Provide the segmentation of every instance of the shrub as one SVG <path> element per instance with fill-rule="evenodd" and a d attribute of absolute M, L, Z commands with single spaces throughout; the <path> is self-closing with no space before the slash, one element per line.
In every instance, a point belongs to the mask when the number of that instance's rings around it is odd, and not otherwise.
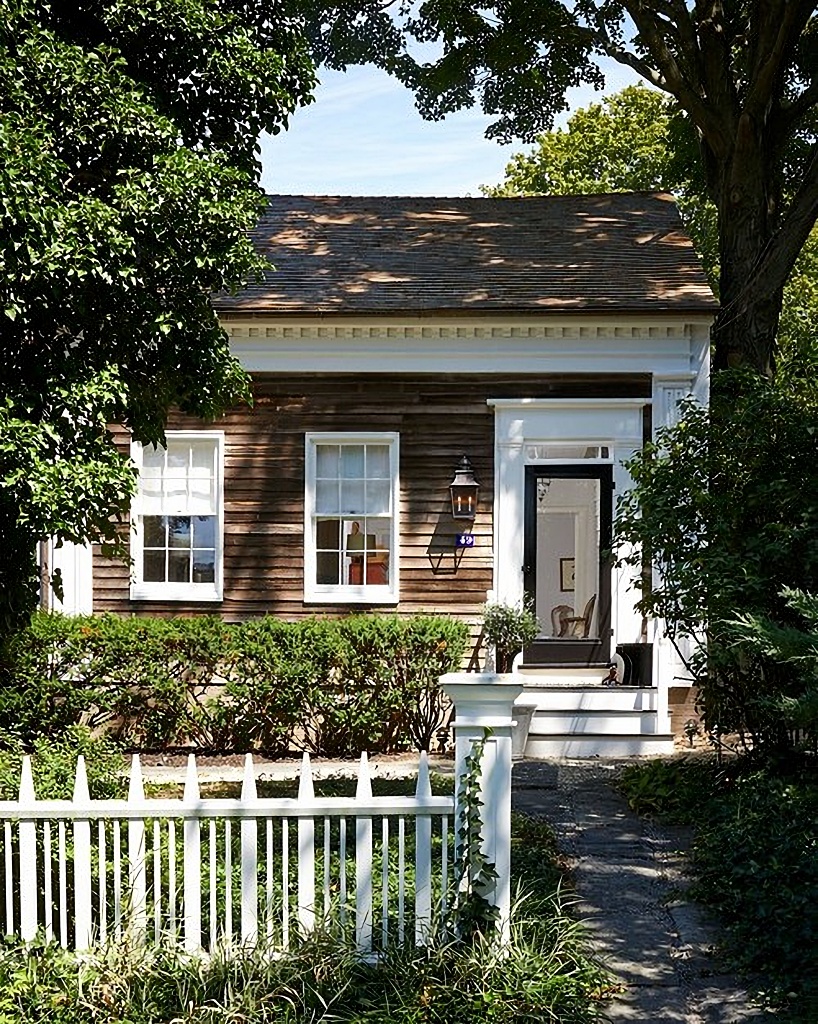
<path fill-rule="evenodd" d="M 123 799 L 127 792 L 126 761 L 119 747 L 109 739 L 95 738 L 87 728 L 82 726 L 71 726 L 59 735 L 39 738 L 35 741 L 32 760 L 32 771 L 36 798 L 70 800 L 73 794 L 77 758 L 81 753 L 85 760 L 90 796 L 94 799 Z M 12 744 L 10 748 L 0 751 L 0 800 L 16 800 L 18 795 L 23 752 L 19 744 Z"/>
<path fill-rule="evenodd" d="M 632 808 L 695 826 L 692 862 L 695 883 L 690 893 L 710 909 L 722 927 L 724 951 L 731 967 L 756 979 L 770 1003 L 785 1008 L 785 1019 L 794 1024 L 813 1024 L 818 1017 L 818 857 L 818 786 L 806 767 L 782 772 L 781 765 L 759 767 L 747 756 L 722 765 L 709 758 L 656 761 L 627 767 L 619 780 Z"/>
<path fill-rule="evenodd" d="M 497 672 L 510 672 L 514 658 L 520 650 L 535 639 L 539 633 L 539 622 L 531 607 L 525 603 L 517 606 L 501 603 L 493 603 L 485 606 L 483 619 L 486 643 L 494 647 Z"/>
<path fill-rule="evenodd" d="M 54 734 L 75 723 L 104 729 L 131 746 L 153 749 L 180 746 L 203 750 L 258 750 L 276 757 L 297 746 L 325 756 L 351 756 L 363 750 L 386 752 L 417 746 L 428 748 L 444 712 L 437 677 L 460 666 L 467 638 L 467 626 L 446 617 L 353 616 L 343 619 L 312 619 L 294 623 L 268 618 L 231 625 L 209 616 L 186 619 L 122 619 L 112 616 L 70 618 L 39 614 L 5 650 L 4 685 L 0 690 L 0 725 L 30 746 L 38 734 Z"/>
<path fill-rule="evenodd" d="M 746 616 L 760 617 L 782 626 L 798 625 L 798 612 L 788 603 L 786 587 L 818 593 L 818 461 L 815 457 L 818 416 L 816 390 L 784 380 L 771 380 L 741 371 L 724 371 L 714 379 L 710 409 L 686 402 L 678 425 L 657 430 L 657 442 L 645 445 L 627 465 L 635 486 L 622 494 L 617 503 L 616 531 L 621 563 L 633 568 L 633 585 L 642 592 L 638 607 L 643 614 L 663 619 L 670 637 L 684 654 L 692 647 L 687 666 L 697 682 L 705 725 L 712 735 L 740 734 L 754 747 L 780 747 L 789 737 L 782 735 L 779 698 L 797 697 L 802 686 L 797 671 L 758 649 L 736 644 L 732 622 Z M 642 553 L 647 552 L 659 575 L 646 572 Z"/>

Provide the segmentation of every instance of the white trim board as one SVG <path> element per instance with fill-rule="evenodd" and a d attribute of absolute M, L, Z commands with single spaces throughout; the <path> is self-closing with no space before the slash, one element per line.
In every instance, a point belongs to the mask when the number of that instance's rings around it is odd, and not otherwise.
<path fill-rule="evenodd" d="M 709 335 L 711 317 L 627 319 L 615 318 L 534 318 L 430 320 L 383 320 L 269 319 L 225 320 L 223 324 L 233 353 L 250 372 L 397 373 L 650 373 L 666 375 L 696 375 Z"/>

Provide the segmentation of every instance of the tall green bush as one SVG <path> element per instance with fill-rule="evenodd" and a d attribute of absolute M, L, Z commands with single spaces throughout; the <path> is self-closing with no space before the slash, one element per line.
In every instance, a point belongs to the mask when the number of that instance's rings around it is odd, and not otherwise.
<path fill-rule="evenodd" d="M 438 677 L 460 666 L 467 641 L 467 626 L 440 615 L 411 617 L 358 615 L 342 619 L 311 619 L 293 623 L 267 618 L 231 625 L 209 616 L 186 619 L 119 618 L 112 616 L 73 618 L 41 614 L 7 647 L 0 701 L 0 729 L 13 730 L 27 746 L 40 734 L 55 734 L 70 725 L 81 724 L 108 732 L 132 746 L 152 749 L 183 746 L 204 750 L 258 750 L 275 757 L 300 748 L 324 756 L 352 756 L 364 749 L 377 753 L 430 745 L 444 711 Z"/>
<path fill-rule="evenodd" d="M 646 614 L 664 619 L 671 639 L 692 638 L 694 655 L 688 666 L 699 687 L 706 725 L 713 734 L 738 733 L 746 735 L 755 748 L 778 746 L 784 739 L 774 702 L 757 699 L 767 692 L 787 696 L 801 686 L 792 667 L 759 648 L 736 644 L 732 622 L 742 615 L 762 616 L 778 624 L 797 626 L 800 619 L 783 594 L 787 587 L 818 591 L 818 401 L 814 388 L 724 370 L 714 382 L 710 409 L 688 403 L 677 426 L 658 431 L 656 443 L 647 445 L 628 465 L 635 485 L 618 503 L 615 529 L 622 563 L 634 568 L 634 584 L 641 589 L 640 609 Z M 660 571 L 658 579 L 644 572 L 643 551 Z"/>

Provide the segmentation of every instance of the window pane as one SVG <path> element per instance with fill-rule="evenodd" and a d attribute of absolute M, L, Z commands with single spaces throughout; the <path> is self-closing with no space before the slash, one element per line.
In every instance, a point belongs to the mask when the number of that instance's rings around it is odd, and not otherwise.
<path fill-rule="evenodd" d="M 375 519 L 369 518 L 366 523 L 367 541 L 367 549 L 375 551 L 388 552 L 390 548 L 391 530 L 391 521 L 388 519 Z"/>
<path fill-rule="evenodd" d="M 363 480 L 343 480 L 341 484 L 341 490 L 340 511 L 344 514 L 362 514 L 366 511 L 365 504 L 365 485 Z"/>
<path fill-rule="evenodd" d="M 388 514 L 390 508 L 391 484 L 389 480 L 368 480 L 366 484 L 366 510 L 368 514 Z"/>
<path fill-rule="evenodd" d="M 186 550 L 170 550 L 168 553 L 168 578 L 169 582 L 182 582 L 186 583 L 191 581 L 191 561 L 190 552 Z"/>
<path fill-rule="evenodd" d="M 193 583 L 211 583 L 215 582 L 215 552 L 212 550 L 193 550 Z"/>
<path fill-rule="evenodd" d="M 166 539 L 166 518 L 161 516 L 143 516 L 144 545 L 146 548 L 165 547 L 167 542 Z"/>
<path fill-rule="evenodd" d="M 537 480 L 537 588 L 535 610 L 544 634 L 565 639 L 593 637 L 597 635 L 600 558 L 600 508 L 601 486 L 597 478 L 566 478 L 544 477 Z"/>
<path fill-rule="evenodd" d="M 318 552 L 316 558 L 316 579 L 318 584 L 327 584 L 331 585 L 340 583 L 339 574 L 339 558 L 337 553 L 331 552 Z"/>
<path fill-rule="evenodd" d="M 316 543 L 318 549 L 331 549 L 338 550 L 340 538 L 340 521 L 336 519 L 328 519 L 324 520 L 318 520 L 316 524 Z"/>
<path fill-rule="evenodd" d="M 189 548 L 191 541 L 191 522 L 190 517 L 173 516 L 168 518 L 168 543 L 171 548 Z"/>
<path fill-rule="evenodd" d="M 216 548 L 216 530 L 217 520 L 215 516 L 196 516 L 192 518 L 193 538 L 193 546 L 199 548 Z"/>
<path fill-rule="evenodd" d="M 192 442 L 190 447 L 191 457 L 191 475 L 196 476 L 211 476 L 214 468 L 214 448 L 211 442 Z"/>
<path fill-rule="evenodd" d="M 339 486 L 336 480 L 320 480 L 316 482 L 316 511 L 320 513 L 336 513 L 340 511 L 339 492 Z"/>
<path fill-rule="evenodd" d="M 165 550 L 160 551 L 146 550 L 143 557 L 143 580 L 146 582 L 165 582 Z"/>
<path fill-rule="evenodd" d="M 341 476 L 345 479 L 363 479 L 365 474 L 364 461 L 364 445 L 343 445 L 341 451 Z"/>
<path fill-rule="evenodd" d="M 390 475 L 389 445 L 368 445 L 366 451 L 366 465 L 368 478 L 376 478 L 389 479 Z"/>
<path fill-rule="evenodd" d="M 340 455 L 340 450 L 338 445 L 329 445 L 319 444 L 316 448 L 316 474 L 318 478 L 322 478 L 337 479 L 339 475 Z"/>
<path fill-rule="evenodd" d="M 160 473 L 164 466 L 165 456 L 165 449 L 160 447 L 156 448 L 150 445 L 142 448 L 142 470 L 153 474 Z"/>
<path fill-rule="evenodd" d="M 185 475 L 189 465 L 189 443 L 169 440 L 167 454 L 167 472 L 172 475 Z"/>

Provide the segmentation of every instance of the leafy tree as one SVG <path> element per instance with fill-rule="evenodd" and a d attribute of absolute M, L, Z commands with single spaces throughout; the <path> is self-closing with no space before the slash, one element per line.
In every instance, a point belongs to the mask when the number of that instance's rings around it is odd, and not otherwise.
<path fill-rule="evenodd" d="M 584 82 L 601 88 L 604 78 L 595 60 L 602 55 L 630 68 L 649 84 L 672 97 L 689 120 L 699 142 L 699 165 L 718 216 L 721 309 L 714 327 L 716 369 L 743 364 L 765 375 L 771 372 L 784 285 L 818 216 L 818 157 L 816 125 L 818 39 L 812 0 L 752 0 L 743 4 L 700 0 L 647 4 L 641 0 L 560 2 L 556 0 L 487 0 L 477 6 L 464 0 L 434 0 L 396 5 L 376 1 L 320 3 L 316 0 L 291 0 L 308 22 L 317 56 L 337 66 L 372 59 L 414 88 L 421 113 L 434 119 L 477 102 L 497 118 L 488 131 L 489 137 L 531 139 L 553 127 L 553 116 L 566 108 L 566 89 Z M 439 45 L 440 57 L 426 61 L 410 52 L 411 41 Z"/>
<path fill-rule="evenodd" d="M 575 112 L 568 120 L 566 129 L 542 134 L 531 152 L 516 154 L 507 167 L 503 183 L 483 191 L 493 196 L 539 194 L 580 194 L 600 191 L 663 190 L 675 193 L 682 217 L 713 285 L 718 287 L 718 233 L 714 205 L 708 200 L 706 187 L 696 153 L 696 141 L 688 119 L 680 115 L 673 102 L 658 92 L 636 84 Z M 779 370 L 787 379 L 806 380 L 818 371 L 818 232 L 813 231 L 804 247 L 785 286 L 782 313 L 778 332 Z"/>
<path fill-rule="evenodd" d="M 655 443 L 646 445 L 629 464 L 635 487 L 617 502 L 617 533 L 624 564 L 633 566 L 635 583 L 642 591 L 639 607 L 646 614 L 662 617 L 672 640 L 693 639 L 691 668 L 699 684 L 707 725 L 718 732 L 748 732 L 759 746 L 782 743 L 781 708 L 803 694 L 803 679 L 769 649 L 747 643 L 746 630 L 739 643 L 735 622 L 772 621 L 786 627 L 800 627 L 799 609 L 790 603 L 791 588 L 818 593 L 818 463 L 814 456 L 818 425 L 818 399 L 813 388 L 780 377 L 773 381 L 746 372 L 726 371 L 719 375 L 710 410 L 690 401 L 677 425 L 659 431 Z M 652 581 L 644 579 L 641 551 L 649 551 L 660 576 Z"/>
<path fill-rule="evenodd" d="M 263 268 L 245 233 L 259 212 L 257 137 L 262 130 L 280 131 L 297 105 L 308 100 L 314 73 L 297 25 L 274 3 L 251 0 L 78 0 L 71 4 L 34 0 L 0 0 L 0 408 L 0 636 L 21 622 L 37 599 L 36 541 L 49 534 L 71 542 L 94 538 L 117 544 L 115 517 L 127 509 L 133 486 L 132 471 L 106 431 L 106 422 L 121 421 L 144 443 L 160 441 L 170 406 L 210 418 L 249 393 L 246 377 L 231 355 L 209 299 L 213 292 L 236 288 Z"/>

